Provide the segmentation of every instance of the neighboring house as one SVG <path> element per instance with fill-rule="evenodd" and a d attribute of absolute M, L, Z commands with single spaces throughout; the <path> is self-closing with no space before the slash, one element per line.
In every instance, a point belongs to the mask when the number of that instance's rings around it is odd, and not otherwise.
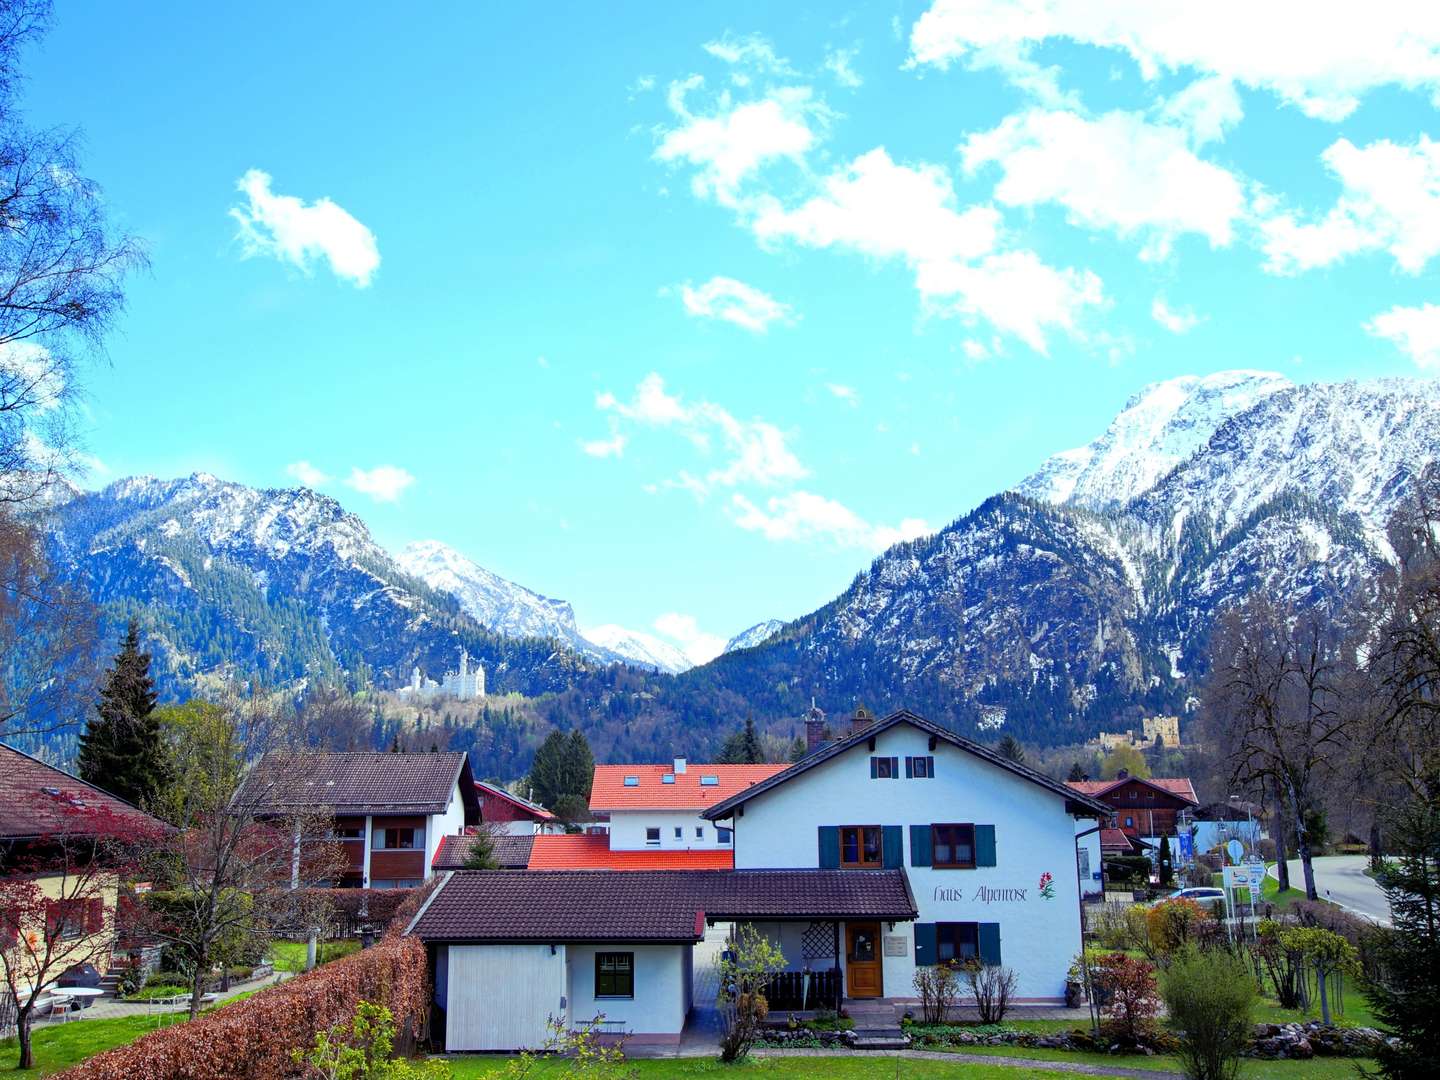
<path fill-rule="evenodd" d="M 498 834 L 490 838 L 493 857 L 499 869 L 526 869 L 529 865 L 532 846 L 536 838 L 534 834 L 518 835 Z M 432 871 L 436 872 L 465 869 L 476 837 L 472 835 L 443 836 L 431 862 Z"/>
<path fill-rule="evenodd" d="M 1199 854 L 1213 851 L 1222 847 L 1231 839 L 1239 839 L 1249 848 L 1253 848 L 1268 834 L 1263 825 L 1265 815 L 1261 807 L 1241 802 L 1216 802 L 1199 808 L 1193 813 L 1192 830 L 1194 841 L 1194 851 Z"/>
<path fill-rule="evenodd" d="M 691 764 L 684 758 L 675 758 L 671 765 L 598 765 L 595 769 L 589 805 L 593 815 L 609 822 L 609 847 L 615 851 L 661 850 L 666 851 L 729 850 L 732 844 L 731 827 L 706 820 L 703 811 L 788 768 L 782 764 Z"/>
<path fill-rule="evenodd" d="M 396 888 L 418 886 L 428 879 L 441 840 L 480 823 L 480 804 L 465 752 L 427 753 L 345 752 L 303 754 L 295 771 L 301 779 L 286 784 L 264 807 L 277 813 L 321 812 L 333 816 L 334 837 L 345 849 L 346 869 L 338 884 L 342 887 Z M 288 756 L 279 762 L 272 754 L 262 761 L 245 785 L 262 782 L 267 763 L 291 769 L 297 760 Z M 243 785 L 236 802 L 254 805 Z"/>
<path fill-rule="evenodd" d="M 480 806 L 480 819 L 494 831 L 516 835 L 533 835 L 537 833 L 563 831 L 563 826 L 550 811 L 495 784 L 476 780 L 475 786 Z"/>
<path fill-rule="evenodd" d="M 115 917 L 119 883 L 111 872 L 85 869 L 86 849 L 93 851 L 93 841 L 120 836 L 161 835 L 166 826 L 130 803 L 76 777 L 5 744 L 0 744 L 0 878 L 29 878 L 35 881 L 49 908 L 45 929 L 7 926 L 0 911 L 0 948 L 5 948 L 20 982 L 24 982 L 28 959 L 18 935 L 56 932 L 65 943 L 60 952 L 86 960 L 103 973 L 109 968 L 115 935 Z M 67 858 L 72 866 L 68 874 L 57 868 Z"/>
<path fill-rule="evenodd" d="M 606 835 L 535 836 L 528 864 L 530 870 L 588 869 L 605 870 L 723 870 L 733 868 L 733 855 L 729 849 L 697 850 L 613 850 Z"/>
<path fill-rule="evenodd" d="M 1162 837 L 1176 838 L 1179 817 L 1183 812 L 1189 818 L 1200 805 L 1189 778 L 1143 778 L 1131 776 L 1123 770 L 1115 779 L 1107 781 L 1069 781 L 1067 786 L 1081 794 L 1105 803 L 1110 809 L 1108 826 L 1119 829 L 1132 839 L 1158 840 Z"/>
<path fill-rule="evenodd" d="M 628 1045 L 677 1045 L 693 1004 L 694 946 L 704 938 L 706 924 L 740 919 L 764 921 L 768 925 L 809 926 L 815 918 L 854 920 L 893 927 L 916 917 L 915 903 L 902 870 L 857 873 L 812 869 L 792 871 L 648 871 L 456 872 L 447 877 L 406 929 L 427 944 L 434 976 L 431 1034 L 448 1051 L 511 1051 L 545 1045 L 550 1017 L 571 1028 L 604 1014 L 604 1033 L 625 1039 Z M 772 987 L 772 1010 L 786 1006 Z"/>
<path fill-rule="evenodd" d="M 858 715 L 848 736 L 816 748 L 800 762 L 704 811 L 706 819 L 733 825 L 736 872 L 808 867 L 860 874 L 892 869 L 906 873 L 919 911 L 914 925 L 852 919 L 816 904 L 813 921 L 768 924 L 763 929 L 782 946 L 790 970 L 840 971 L 843 995 L 852 998 L 912 998 L 915 968 L 943 961 L 973 959 L 1010 968 L 1018 975 L 1017 1000 L 1050 1003 L 1063 1000 L 1067 970 L 1082 945 L 1075 819 L 1104 819 L 1110 807 L 905 710 L 878 721 Z"/>

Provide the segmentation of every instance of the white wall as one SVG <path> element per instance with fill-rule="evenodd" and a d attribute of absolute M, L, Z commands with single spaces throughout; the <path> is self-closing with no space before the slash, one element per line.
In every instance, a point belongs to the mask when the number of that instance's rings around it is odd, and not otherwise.
<path fill-rule="evenodd" d="M 511 1050 L 542 1047 L 547 1040 L 547 1017 L 563 1013 L 561 1002 L 566 992 L 566 947 L 542 945 L 484 945 L 480 946 L 449 946 L 446 1039 L 446 1051 Z"/>
<path fill-rule="evenodd" d="M 736 868 L 817 867 L 819 825 L 901 825 L 904 833 L 905 865 L 923 922 L 983 922 L 1000 924 L 1002 963 L 1017 972 L 1019 998 L 1049 1000 L 1063 998 L 1065 974 L 1081 942 L 1074 820 L 1064 809 L 1065 798 L 941 740 L 929 751 L 927 733 L 902 723 L 878 735 L 876 755 L 901 757 L 901 779 L 871 779 L 866 742 L 750 800 L 734 820 Z M 953 822 L 995 825 L 997 866 L 966 871 L 911 866 L 909 825 Z M 890 997 L 913 997 L 913 925 L 898 922 L 893 930 L 882 923 L 882 936 L 905 936 L 906 956 L 883 958 L 884 993 Z M 929 755 L 935 757 L 935 779 L 904 779 L 903 757 Z M 976 894 L 980 888 L 1023 890 L 1024 899 L 986 899 Z M 1045 871 L 1053 875 L 1053 899 L 1042 899 L 1037 884 Z M 937 890 L 959 890 L 960 899 L 943 897 Z"/>
<path fill-rule="evenodd" d="M 610 850 L 730 850 L 732 845 L 719 843 L 716 825 L 700 817 L 698 811 L 635 810 L 637 811 L 610 811 Z M 646 827 L 660 827 L 660 842 L 659 846 L 646 844 Z M 678 826 L 683 832 L 677 840 L 674 831 Z M 696 835 L 696 829 L 702 829 L 704 836 L 698 839 Z"/>
<path fill-rule="evenodd" d="M 686 945 L 572 945 L 568 947 L 569 1017 L 572 1025 L 589 1020 L 603 1013 L 608 1023 L 621 1023 L 626 1031 L 638 1034 L 678 1034 L 683 1030 L 691 996 L 687 958 L 693 947 Z M 632 952 L 635 958 L 634 999 L 595 999 L 595 956 L 597 952 Z"/>
<path fill-rule="evenodd" d="M 432 876 L 432 862 L 442 840 L 446 836 L 462 834 L 464 827 L 464 804 L 457 785 L 452 791 L 449 803 L 444 813 L 439 815 L 430 815 L 426 820 L 425 857 L 425 878 Z"/>

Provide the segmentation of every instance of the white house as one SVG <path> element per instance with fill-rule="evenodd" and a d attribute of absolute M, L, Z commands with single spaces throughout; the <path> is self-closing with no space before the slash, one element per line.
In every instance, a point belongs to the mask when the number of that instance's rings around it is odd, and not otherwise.
<path fill-rule="evenodd" d="M 799 763 L 705 811 L 706 818 L 733 825 L 736 870 L 812 867 L 857 871 L 904 868 L 919 909 L 914 924 L 768 925 L 794 969 L 839 966 L 847 998 L 911 998 L 916 966 L 971 958 L 1008 967 L 1018 975 L 1017 1001 L 1036 1003 L 1063 1001 L 1066 973 L 1082 944 L 1075 818 L 1104 818 L 1107 806 L 905 710 L 876 722 L 860 714 L 848 736 L 818 748 Z"/>
<path fill-rule="evenodd" d="M 784 764 L 694 764 L 679 756 L 670 765 L 597 765 L 594 772 L 589 807 L 596 818 L 608 822 L 611 851 L 704 851 L 731 848 L 731 830 L 728 824 L 708 821 L 702 815 L 705 810 L 786 769 Z"/>

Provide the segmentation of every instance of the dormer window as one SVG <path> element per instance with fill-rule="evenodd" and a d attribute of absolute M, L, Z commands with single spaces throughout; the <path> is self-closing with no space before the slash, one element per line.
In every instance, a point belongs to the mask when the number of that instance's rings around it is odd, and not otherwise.
<path fill-rule="evenodd" d="M 623 780 L 623 785 L 626 787 L 639 787 L 639 777 L 634 775 L 626 775 Z"/>

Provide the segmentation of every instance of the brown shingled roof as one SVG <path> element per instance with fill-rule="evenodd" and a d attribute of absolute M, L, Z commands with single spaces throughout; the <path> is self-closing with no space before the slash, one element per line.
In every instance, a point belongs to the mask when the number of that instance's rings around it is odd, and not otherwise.
<path fill-rule="evenodd" d="M 27 840 L 62 833 L 87 836 L 86 817 L 94 817 L 101 832 L 110 833 L 132 820 L 147 830 L 160 827 L 159 822 L 132 804 L 53 766 L 4 744 L 0 744 L 0 840 Z"/>
<path fill-rule="evenodd" d="M 535 837 L 533 834 L 515 835 L 503 834 L 491 837 L 494 855 L 499 867 L 503 869 L 527 869 Z M 475 836 L 451 835 L 443 837 L 432 861 L 432 867 L 437 870 L 464 870 Z"/>
<path fill-rule="evenodd" d="M 462 871 L 453 873 L 432 896 L 408 931 L 428 941 L 479 942 L 695 942 L 703 935 L 705 919 L 755 918 L 772 920 L 837 918 L 909 921 L 919 914 L 903 870 L 853 871 L 821 870 L 661 871 L 588 871 Z"/>
<path fill-rule="evenodd" d="M 458 786 L 466 807 L 466 824 L 478 823 L 478 799 L 464 752 L 428 753 L 347 752 L 343 753 L 318 752 L 296 755 L 268 755 L 254 769 L 235 799 L 238 805 L 253 804 L 252 785 L 265 782 L 268 767 L 272 778 L 278 772 L 288 773 L 278 785 L 273 807 L 277 810 L 326 809 L 335 814 L 437 814 L 445 811 Z"/>

